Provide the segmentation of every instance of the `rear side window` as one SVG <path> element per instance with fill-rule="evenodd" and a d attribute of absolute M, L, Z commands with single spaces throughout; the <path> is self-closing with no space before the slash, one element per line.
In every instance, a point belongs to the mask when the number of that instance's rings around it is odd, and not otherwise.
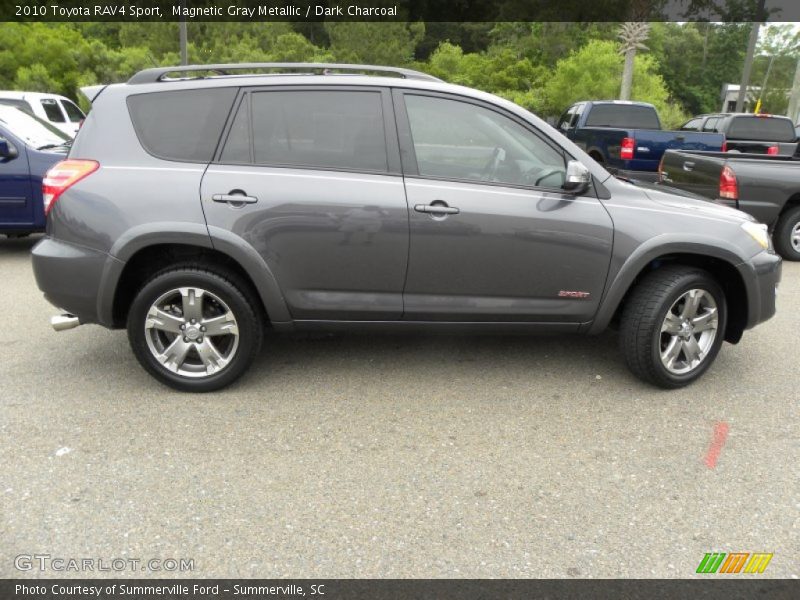
<path fill-rule="evenodd" d="M 625 104 L 595 104 L 591 108 L 586 121 L 586 127 L 614 127 L 632 129 L 661 129 L 655 109 L 651 107 Z"/>
<path fill-rule="evenodd" d="M 782 118 L 747 116 L 738 116 L 733 118 L 727 136 L 732 139 L 781 142 L 793 142 L 795 138 L 795 132 L 791 120 Z"/>
<path fill-rule="evenodd" d="M 60 107 L 55 99 L 42 99 L 40 102 L 44 110 L 48 120 L 52 122 L 63 123 L 65 119 Z"/>
<path fill-rule="evenodd" d="M 210 162 L 238 88 L 212 88 L 151 93 L 128 96 L 127 102 L 132 122 L 140 143 L 151 155 L 170 160 L 196 162 Z"/>
<path fill-rule="evenodd" d="M 266 91 L 251 93 L 240 106 L 221 156 L 221 161 L 246 162 L 262 165 L 280 165 L 361 171 L 388 171 L 381 93 L 371 91 Z M 250 127 L 246 126 L 248 108 L 250 113 Z"/>

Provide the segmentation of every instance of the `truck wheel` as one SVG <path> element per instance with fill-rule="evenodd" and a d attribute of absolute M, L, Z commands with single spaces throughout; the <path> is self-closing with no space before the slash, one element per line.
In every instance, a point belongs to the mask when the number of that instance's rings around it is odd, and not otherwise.
<path fill-rule="evenodd" d="M 727 316 L 726 298 L 721 288 L 709 274 L 696 268 L 675 265 L 661 268 L 646 275 L 633 290 L 623 309 L 620 327 L 620 343 L 627 365 L 636 376 L 659 387 L 671 389 L 685 386 L 700 377 L 712 364 L 723 342 Z"/>
<path fill-rule="evenodd" d="M 127 324 L 129 342 L 138 361 L 156 379 L 177 390 L 193 392 L 209 392 L 229 385 L 244 373 L 259 353 L 263 336 L 263 323 L 246 287 L 234 278 L 194 266 L 173 268 L 157 274 L 144 285 L 132 303 Z"/>
<path fill-rule="evenodd" d="M 776 249 L 781 256 L 787 260 L 796 261 L 800 261 L 800 206 L 795 206 L 783 214 L 780 218 L 774 230 L 773 239 Z"/>

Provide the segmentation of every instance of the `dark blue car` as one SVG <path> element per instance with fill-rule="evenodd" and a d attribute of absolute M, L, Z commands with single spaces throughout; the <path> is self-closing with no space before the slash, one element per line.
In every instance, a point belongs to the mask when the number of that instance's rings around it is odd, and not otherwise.
<path fill-rule="evenodd" d="M 42 193 L 42 179 L 49 168 L 64 158 L 71 142 L 70 137 L 43 121 L 16 107 L 0 106 L 0 233 L 12 236 L 22 236 L 45 230 L 45 218 Z"/>

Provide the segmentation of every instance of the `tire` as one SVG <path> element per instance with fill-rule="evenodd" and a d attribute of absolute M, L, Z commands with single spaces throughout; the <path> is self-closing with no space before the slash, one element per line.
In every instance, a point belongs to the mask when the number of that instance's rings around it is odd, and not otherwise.
<path fill-rule="evenodd" d="M 138 292 L 130 308 L 127 324 L 129 342 L 137 359 L 144 369 L 159 381 L 177 390 L 189 392 L 209 392 L 229 386 L 246 371 L 260 351 L 264 326 L 256 302 L 244 284 L 231 274 L 219 273 L 202 266 L 175 266 L 156 274 Z"/>
<path fill-rule="evenodd" d="M 707 272 L 691 267 L 675 265 L 663 267 L 646 275 L 632 291 L 622 311 L 620 327 L 620 341 L 622 353 L 629 368 L 640 379 L 662 388 L 671 389 L 682 387 L 699 378 L 712 364 L 722 344 L 727 320 L 726 297 L 721 287 Z M 692 305 L 696 310 L 692 319 Z M 690 324 L 683 325 L 690 318 Z"/>
<path fill-rule="evenodd" d="M 779 219 L 773 234 L 773 240 L 776 250 L 784 259 L 792 261 L 800 261 L 800 206 L 795 206 L 784 213 Z"/>

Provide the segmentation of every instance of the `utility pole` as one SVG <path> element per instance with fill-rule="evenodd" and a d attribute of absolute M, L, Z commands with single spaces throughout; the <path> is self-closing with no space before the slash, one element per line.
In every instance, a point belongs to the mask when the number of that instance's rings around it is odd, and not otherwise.
<path fill-rule="evenodd" d="M 753 113 L 758 114 L 761 112 L 762 100 L 764 96 L 769 76 L 771 71 L 775 56 L 773 54 L 770 58 L 764 79 L 761 87 L 759 91 L 759 96 Z"/>
<path fill-rule="evenodd" d="M 797 123 L 798 119 L 798 112 L 800 112 L 800 59 L 798 59 L 793 82 L 792 89 L 787 111 L 787 116 L 792 119 L 793 122 Z"/>
<path fill-rule="evenodd" d="M 756 19 L 752 24 L 743 70 L 739 91 L 736 104 L 736 112 L 742 112 L 745 97 L 749 83 L 754 55 L 761 23 L 764 17 L 765 0 L 759 0 L 756 15 Z"/>
<path fill-rule="evenodd" d="M 180 56 L 180 61 L 181 65 L 188 65 L 187 48 L 187 26 L 186 19 L 183 13 L 185 8 L 185 0 L 181 0 L 181 15 L 179 21 L 179 34 Z"/>

